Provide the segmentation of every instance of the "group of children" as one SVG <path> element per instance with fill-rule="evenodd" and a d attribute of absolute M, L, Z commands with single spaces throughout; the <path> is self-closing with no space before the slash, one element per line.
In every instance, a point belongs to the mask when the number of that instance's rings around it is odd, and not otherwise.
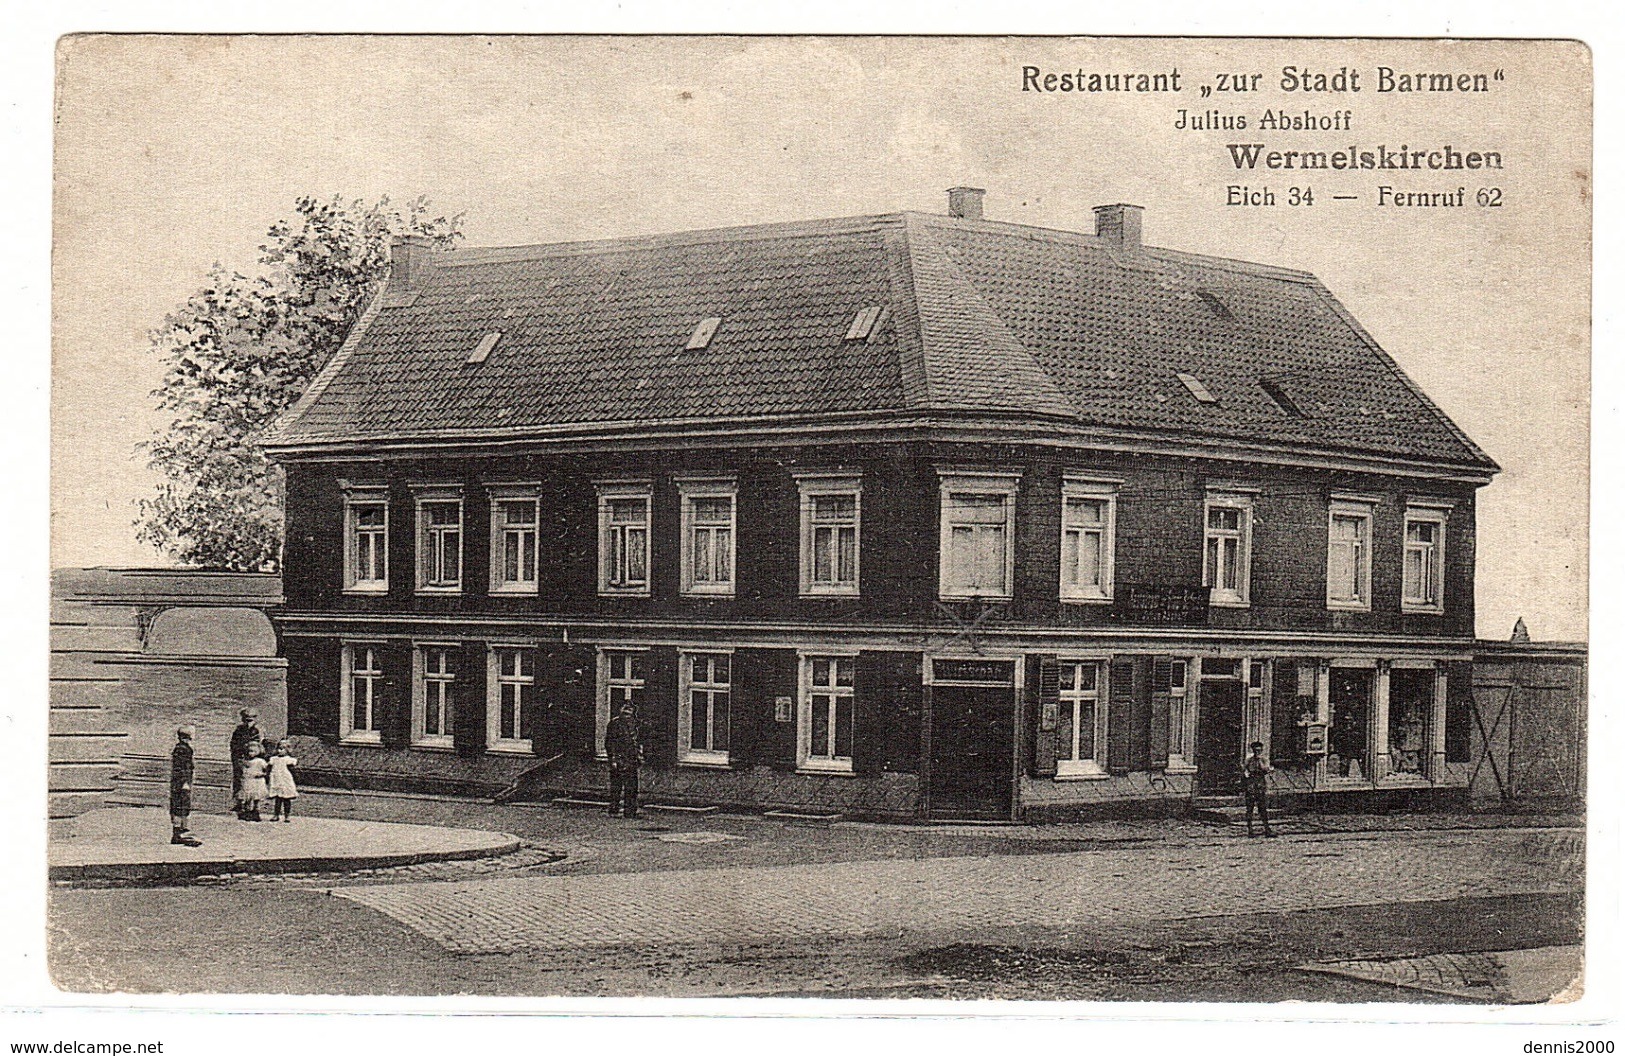
<path fill-rule="evenodd" d="M 298 794 L 292 771 L 298 761 L 291 753 L 290 743 L 285 739 L 276 744 L 272 755 L 266 759 L 263 745 L 257 741 L 248 743 L 247 756 L 240 765 L 237 796 L 234 808 L 240 820 L 262 822 L 261 810 L 266 800 L 270 800 L 274 821 L 291 822 L 292 801 Z"/>

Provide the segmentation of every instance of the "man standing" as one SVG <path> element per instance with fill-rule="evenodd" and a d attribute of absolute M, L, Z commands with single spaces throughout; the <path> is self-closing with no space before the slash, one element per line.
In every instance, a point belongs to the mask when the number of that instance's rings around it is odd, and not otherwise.
<path fill-rule="evenodd" d="M 194 755 L 191 742 L 195 734 L 194 726 L 184 725 L 177 728 L 177 742 L 173 749 L 170 788 L 170 811 L 172 826 L 171 844 L 198 847 L 202 843 L 189 830 L 189 816 L 191 811 L 192 786 L 194 779 Z"/>
<path fill-rule="evenodd" d="M 1256 836 L 1253 825 L 1253 815 L 1255 808 L 1261 821 L 1264 837 L 1273 838 L 1267 810 L 1267 775 L 1272 769 L 1263 757 L 1264 743 L 1255 741 L 1250 746 L 1250 753 L 1243 762 L 1244 791 L 1248 837 Z"/>
<path fill-rule="evenodd" d="M 249 745 L 263 741 L 257 722 L 257 710 L 246 708 L 240 711 L 240 723 L 233 731 L 230 743 L 230 750 L 233 809 L 239 819 L 247 819 L 241 798 L 242 768 L 249 755 Z"/>
<path fill-rule="evenodd" d="M 610 773 L 609 777 L 610 815 L 617 816 L 624 810 L 626 817 L 636 817 L 638 813 L 639 766 L 642 760 L 642 749 L 632 703 L 623 703 L 618 714 L 609 721 L 606 731 L 606 749 L 609 759 Z"/>

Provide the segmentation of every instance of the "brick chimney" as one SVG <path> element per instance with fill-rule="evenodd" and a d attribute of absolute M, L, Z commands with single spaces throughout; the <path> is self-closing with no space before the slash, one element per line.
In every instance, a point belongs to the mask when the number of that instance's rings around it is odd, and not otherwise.
<path fill-rule="evenodd" d="M 1119 249 L 1133 251 L 1142 247 L 1142 233 L 1143 207 L 1131 204 L 1119 203 L 1094 207 L 1096 237 Z"/>
<path fill-rule="evenodd" d="M 948 189 L 948 213 L 950 217 L 977 220 L 983 219 L 983 201 L 986 189 L 961 186 Z"/>
<path fill-rule="evenodd" d="M 397 236 L 391 241 L 389 282 L 392 292 L 402 293 L 415 291 L 420 285 L 424 272 L 430 264 L 430 258 L 436 251 L 431 239 L 423 235 L 408 234 Z"/>

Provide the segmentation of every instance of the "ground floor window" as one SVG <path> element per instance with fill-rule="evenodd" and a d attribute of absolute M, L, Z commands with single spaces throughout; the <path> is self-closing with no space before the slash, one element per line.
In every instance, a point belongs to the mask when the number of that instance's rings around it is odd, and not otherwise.
<path fill-rule="evenodd" d="M 598 759 L 608 759 L 605 740 L 608 723 L 611 716 L 618 713 L 623 704 L 641 705 L 645 683 L 646 650 L 603 648 L 598 651 L 595 750 Z"/>
<path fill-rule="evenodd" d="M 1358 668 L 1332 668 L 1329 687 L 1330 723 L 1328 734 L 1327 772 L 1330 776 L 1355 780 L 1368 780 L 1371 775 L 1369 740 L 1374 670 Z"/>
<path fill-rule="evenodd" d="M 341 688 L 341 739 L 354 743 L 379 743 L 381 739 L 381 700 L 383 681 L 380 646 L 369 643 L 349 643 L 343 646 L 343 669 Z"/>
<path fill-rule="evenodd" d="M 1107 705 L 1101 694 L 1102 664 L 1097 661 L 1061 661 L 1058 666 L 1059 740 L 1061 754 L 1057 761 L 1057 778 L 1105 777 L 1104 750 L 1106 743 Z"/>
<path fill-rule="evenodd" d="M 415 655 L 413 744 L 426 747 L 449 747 L 454 743 L 456 662 L 457 646 L 428 645 L 417 648 Z"/>
<path fill-rule="evenodd" d="M 679 758 L 683 763 L 726 764 L 729 760 L 729 734 L 731 691 L 731 656 L 726 653 L 680 653 L 681 684 L 679 688 Z"/>
<path fill-rule="evenodd" d="M 494 751 L 530 752 L 532 748 L 531 733 L 525 726 L 525 712 L 532 703 L 535 690 L 535 663 L 532 653 L 525 648 L 497 646 L 490 650 L 487 685 L 487 746 Z"/>
<path fill-rule="evenodd" d="M 853 656 L 802 656 L 798 717 L 798 767 L 807 770 L 850 772 L 853 768 L 853 740 L 855 677 Z"/>
<path fill-rule="evenodd" d="M 1388 728 L 1389 773 L 1399 775 L 1426 776 L 1429 766 L 1435 691 L 1435 672 L 1430 669 L 1396 669 L 1390 673 Z"/>

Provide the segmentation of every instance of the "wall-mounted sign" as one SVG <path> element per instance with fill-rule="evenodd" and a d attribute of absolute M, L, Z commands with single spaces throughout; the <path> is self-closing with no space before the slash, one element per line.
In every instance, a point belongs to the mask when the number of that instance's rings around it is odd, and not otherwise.
<path fill-rule="evenodd" d="M 1119 584 L 1116 590 L 1113 611 L 1119 620 L 1135 625 L 1168 626 L 1198 626 L 1207 624 L 1209 615 L 1209 587 L 1184 584 Z"/>
<path fill-rule="evenodd" d="M 774 700 L 774 716 L 776 722 L 787 723 L 793 721 L 793 698 L 789 696 L 776 696 Z"/>
<path fill-rule="evenodd" d="M 1304 755 L 1324 755 L 1327 751 L 1327 724 L 1316 722 L 1304 725 Z"/>
<path fill-rule="evenodd" d="M 1052 731 L 1056 729 L 1058 724 L 1058 702 L 1054 700 L 1045 700 L 1042 704 L 1040 716 L 1040 729 L 1044 731 Z"/>
<path fill-rule="evenodd" d="M 937 682 L 965 682 L 981 684 L 1010 685 L 1014 679 L 1014 664 L 1009 661 L 987 660 L 952 660 L 940 659 L 933 661 L 933 680 Z"/>

